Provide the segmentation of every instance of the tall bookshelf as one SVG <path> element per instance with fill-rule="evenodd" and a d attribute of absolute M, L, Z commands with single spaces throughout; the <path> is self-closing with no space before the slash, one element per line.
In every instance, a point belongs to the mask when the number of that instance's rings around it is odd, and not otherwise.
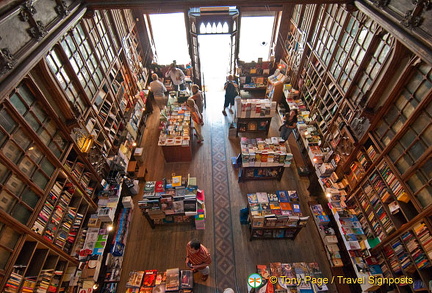
<path fill-rule="evenodd" d="M 260 90 L 265 90 L 267 85 L 269 75 L 272 68 L 272 62 L 268 61 L 252 62 L 248 63 L 244 62 L 239 62 L 239 65 L 237 69 L 237 74 L 239 77 L 239 81 L 240 89 L 247 91 Z"/>
<path fill-rule="evenodd" d="M 382 274 L 390 278 L 412 277 L 412 282 L 387 288 L 399 292 L 430 292 L 430 242 L 431 214 L 430 177 L 426 171 L 431 159 L 430 143 L 425 132 L 431 127 L 430 104 L 431 65 L 417 57 L 411 58 L 410 48 L 399 54 L 391 54 L 400 44 L 395 45 L 394 39 L 398 37 L 389 33 L 375 34 L 376 28 L 381 26 L 380 20 L 373 17 L 366 10 L 345 11 L 336 5 L 300 5 L 293 9 L 286 43 L 292 55 L 283 57 L 291 63 L 300 59 L 299 67 L 292 66 L 291 80 L 298 80 L 299 89 L 310 119 L 306 126 L 300 125 L 297 138 L 303 149 L 308 153 L 324 193 L 328 195 L 330 207 L 342 234 L 344 230 L 342 223 L 348 215 L 356 220 L 363 233 L 360 249 L 347 248 L 353 256 L 353 266 L 358 276 L 364 274 L 358 268 L 366 265 L 372 274 Z M 305 44 L 303 52 L 290 49 L 301 33 L 305 33 Z M 318 144 L 312 145 L 307 141 L 305 131 L 318 137 Z M 334 167 L 333 173 L 323 172 L 323 166 L 331 163 Z M 422 91 L 423 85 L 428 85 L 428 90 Z M 313 154 L 308 150 L 317 147 Z M 336 193 L 339 201 L 333 199 Z M 363 34 L 358 34 L 360 28 Z"/>
<path fill-rule="evenodd" d="M 135 20 L 131 11 L 115 10 L 95 11 L 93 16 L 80 19 L 73 13 L 73 21 L 63 18 L 66 33 L 58 38 L 50 50 L 35 47 L 41 60 L 31 60 L 30 64 L 38 64 L 32 68 L 27 68 L 25 72 L 16 72 L 14 84 L 4 94 L 0 107 L 1 122 L 0 127 L 0 183 L 2 187 L 0 210 L 2 220 L 0 224 L 0 289 L 5 292 L 61 292 L 77 285 L 71 278 L 79 266 L 77 251 L 83 247 L 90 215 L 96 211 L 96 196 L 102 187 L 101 182 L 108 174 L 108 165 L 119 153 L 119 148 L 126 136 L 124 121 L 134 103 L 134 97 L 140 87 L 145 88 L 147 81 L 147 72 L 141 61 L 141 47 L 136 30 L 130 35 L 135 26 Z M 51 14 L 48 7 L 45 11 L 37 10 L 41 14 L 57 15 L 54 9 Z M 128 39 L 127 47 L 121 47 L 119 40 Z M 50 35 L 59 35 L 50 29 L 49 30 Z M 68 9 L 77 11 L 75 6 Z"/>

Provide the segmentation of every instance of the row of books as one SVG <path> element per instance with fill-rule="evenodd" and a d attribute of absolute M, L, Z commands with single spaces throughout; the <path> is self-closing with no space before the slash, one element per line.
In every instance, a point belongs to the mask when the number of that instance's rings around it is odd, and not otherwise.
<path fill-rule="evenodd" d="M 285 144 L 281 143 L 281 137 L 273 137 L 264 139 L 258 138 L 253 138 L 241 137 L 241 147 L 242 167 L 260 167 L 285 166 L 289 166 L 292 160 L 293 155 L 287 151 Z"/>
<path fill-rule="evenodd" d="M 165 271 L 150 270 L 138 271 L 134 271 L 129 274 L 129 278 L 126 284 L 126 293 L 150 293 L 177 292 L 181 290 L 186 293 L 192 292 L 193 286 L 193 272 L 190 270 L 181 270 L 178 268 L 172 268 Z"/>
<path fill-rule="evenodd" d="M 333 267 L 339 267 L 343 266 L 343 264 L 340 253 L 340 249 L 338 245 L 338 240 L 336 236 L 335 231 L 330 224 L 330 219 L 324 210 L 322 205 L 317 203 L 310 203 L 310 208 L 316 224 L 318 228 L 321 238 L 326 249 L 327 254 L 330 262 Z"/>
<path fill-rule="evenodd" d="M 379 166 L 378 168 L 382 176 L 383 177 L 397 199 L 399 201 L 401 201 L 407 203 L 411 200 L 401 183 L 396 177 L 385 161 L 383 161 Z"/>
<path fill-rule="evenodd" d="M 247 194 L 249 212 L 250 214 L 250 223 L 252 228 L 287 227 L 304 227 L 309 217 L 303 217 L 298 200 L 298 195 L 296 191 L 291 191 L 279 190 L 273 193 L 269 192 L 259 192 Z M 273 231 L 274 237 L 278 238 L 283 237 L 282 232 Z M 258 234 L 262 232 L 254 232 Z"/>
<path fill-rule="evenodd" d="M 166 108 L 161 114 L 161 130 L 158 143 L 159 146 L 174 146 L 189 145 L 190 139 L 190 128 L 191 120 L 190 111 L 187 111 L 185 107 L 174 107 L 170 109 L 170 110 Z"/>
<path fill-rule="evenodd" d="M 271 101 L 268 99 L 242 99 L 238 96 L 235 100 L 235 104 L 236 116 L 238 118 L 260 118 L 269 117 L 269 118 L 273 117 L 276 112 L 277 105 L 276 101 Z"/>
<path fill-rule="evenodd" d="M 306 281 L 307 280 L 322 280 L 324 276 L 319 267 L 318 263 L 310 263 L 302 262 L 288 263 L 274 262 L 267 265 L 257 265 L 256 268 L 257 272 L 263 279 L 268 280 L 272 279 L 276 277 L 277 282 L 263 282 L 263 288 L 259 288 L 259 292 L 298 292 L 309 293 L 328 292 L 328 288 L 325 283 Z"/>

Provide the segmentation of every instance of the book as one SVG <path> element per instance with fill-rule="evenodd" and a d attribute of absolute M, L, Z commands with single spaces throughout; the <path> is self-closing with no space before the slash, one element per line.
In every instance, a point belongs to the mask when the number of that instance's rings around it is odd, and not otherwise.
<path fill-rule="evenodd" d="M 142 285 L 144 287 L 151 287 L 155 286 L 156 279 L 157 275 L 157 270 L 145 270 L 145 273 L 143 278 Z"/>

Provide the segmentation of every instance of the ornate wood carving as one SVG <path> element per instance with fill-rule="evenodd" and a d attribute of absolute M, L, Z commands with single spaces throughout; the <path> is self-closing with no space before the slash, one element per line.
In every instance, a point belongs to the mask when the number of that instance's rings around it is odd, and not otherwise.
<path fill-rule="evenodd" d="M 29 34 L 38 41 L 39 41 L 44 37 L 47 35 L 47 31 L 45 27 L 42 23 L 41 21 L 36 21 L 33 26 L 29 29 Z"/>
<path fill-rule="evenodd" d="M 70 12 L 68 7 L 65 1 L 60 0 L 56 0 L 57 5 L 58 4 L 55 8 L 56 13 L 62 18 L 66 17 Z"/>
<path fill-rule="evenodd" d="M 406 13 L 403 20 L 402 19 L 402 24 L 406 27 L 411 28 L 418 27 L 421 23 L 423 19 L 423 18 L 417 15 L 413 15 L 413 10 L 410 10 L 406 12 Z"/>
<path fill-rule="evenodd" d="M 15 63 L 15 59 L 13 55 L 10 52 L 8 48 L 4 48 L 0 50 L 0 75 L 2 75 L 14 68 Z"/>
<path fill-rule="evenodd" d="M 21 20 L 26 22 L 30 20 L 28 19 L 35 14 L 38 13 L 33 5 L 33 1 L 31 0 L 27 0 L 22 6 L 22 10 L 21 10 L 19 15 Z"/>
<path fill-rule="evenodd" d="M 380 8 L 386 7 L 390 2 L 390 0 L 371 0 L 374 5 Z"/>

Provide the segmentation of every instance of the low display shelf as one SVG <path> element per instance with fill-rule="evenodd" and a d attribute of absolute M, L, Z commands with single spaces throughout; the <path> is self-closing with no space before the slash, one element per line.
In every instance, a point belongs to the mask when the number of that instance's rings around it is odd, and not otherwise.
<path fill-rule="evenodd" d="M 279 137 L 273 137 L 264 139 L 258 138 L 251 138 L 241 137 L 241 157 L 242 165 L 239 172 L 238 179 L 239 182 L 246 180 L 251 180 L 274 179 L 281 180 L 285 167 L 289 167 L 293 156 L 287 150 L 286 144 L 282 143 Z"/>
<path fill-rule="evenodd" d="M 191 121 L 190 112 L 185 109 L 185 107 L 175 105 L 170 107 L 170 109 L 166 108 L 161 112 L 161 130 L 159 138 L 158 145 L 162 147 L 165 159 L 168 162 L 175 162 L 190 161 L 192 158 L 190 128 Z"/>
<path fill-rule="evenodd" d="M 256 273 L 260 275 L 264 281 L 261 284 L 256 290 L 256 292 L 268 292 L 268 289 L 272 292 L 328 292 L 327 282 L 329 283 L 327 276 L 324 276 L 319 267 L 318 263 L 314 262 L 311 263 L 301 262 L 290 263 L 275 262 L 268 264 L 262 264 L 256 265 Z M 267 286 L 272 286 L 271 290 Z M 277 280 L 277 282 L 273 282 L 273 280 Z"/>
<path fill-rule="evenodd" d="M 179 292 L 188 293 L 193 292 L 193 285 L 194 283 L 192 270 L 182 270 L 178 268 L 172 268 L 165 271 L 152 270 L 134 271 L 130 272 L 128 280 L 126 284 L 126 293 L 153 292 Z M 116 292 L 115 291 L 107 291 L 109 292 Z M 111 289 L 117 289 L 116 287 Z"/>
<path fill-rule="evenodd" d="M 196 184 L 196 177 L 190 177 L 174 176 L 170 179 L 166 179 L 158 181 L 148 181 L 145 183 L 143 197 L 138 204 L 151 227 L 154 228 L 158 225 L 171 223 L 180 224 L 184 223 L 189 224 L 194 224 L 197 229 L 205 229 L 205 216 L 204 191 L 199 189 Z"/>
<path fill-rule="evenodd" d="M 309 218 L 309 215 L 304 217 L 300 209 L 300 204 L 298 201 L 298 195 L 296 191 L 289 191 L 281 190 L 273 193 L 269 192 L 258 192 L 247 194 L 249 214 L 249 220 L 250 240 L 259 239 L 294 239 L 300 231 L 306 224 Z"/>
<path fill-rule="evenodd" d="M 235 100 L 235 107 L 237 127 L 236 132 L 237 137 L 239 132 L 262 132 L 266 134 L 268 133 L 272 117 L 273 117 L 276 112 L 276 102 L 273 102 L 267 99 L 242 99 L 238 96 Z"/>

